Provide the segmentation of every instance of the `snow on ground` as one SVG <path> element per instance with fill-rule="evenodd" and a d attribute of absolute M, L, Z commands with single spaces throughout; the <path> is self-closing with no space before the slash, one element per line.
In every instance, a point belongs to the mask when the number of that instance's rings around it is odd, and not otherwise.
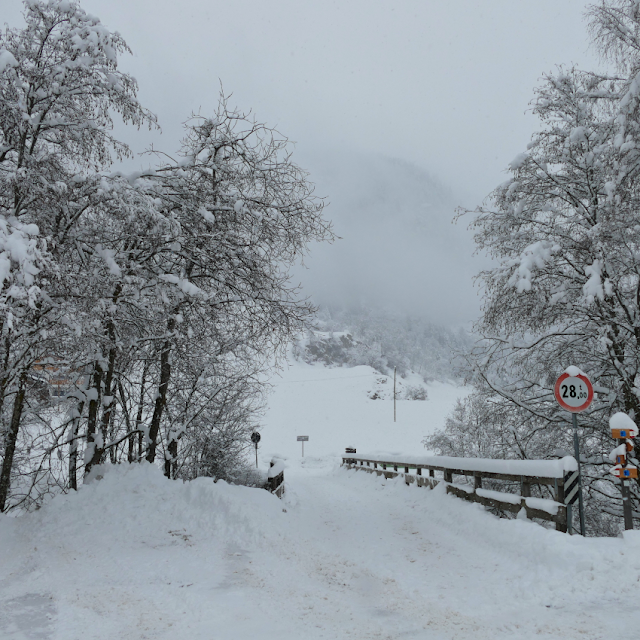
<path fill-rule="evenodd" d="M 291 359 L 280 375 L 271 380 L 274 388 L 269 400 L 269 408 L 265 417 L 259 454 L 265 464 L 274 455 L 291 459 L 301 457 L 301 445 L 295 438 L 299 435 L 308 435 L 310 439 L 305 444 L 305 454 L 313 456 L 340 455 L 349 446 L 370 453 L 384 453 L 417 455 L 426 453 L 421 441 L 428 434 L 444 426 L 445 417 L 451 411 L 457 399 L 468 395 L 470 389 L 450 383 L 432 382 L 425 385 L 429 396 L 426 401 L 398 399 L 397 404 L 397 420 L 394 424 L 393 405 L 393 377 L 383 375 L 368 366 L 328 368 L 319 364 L 313 365 Z M 421 378 L 415 376 L 405 380 L 398 377 L 398 388 L 421 384 Z M 379 395 L 382 399 L 370 399 L 371 395 Z"/>
<path fill-rule="evenodd" d="M 623 539 L 585 539 L 552 531 L 523 520 L 498 520 L 480 507 L 434 491 L 339 468 L 335 457 L 297 459 L 286 468 L 287 492 L 283 502 L 263 490 L 231 486 L 205 479 L 185 484 L 164 479 L 159 471 L 147 465 L 119 466 L 72 496 L 57 498 L 37 512 L 20 518 L 0 517 L 0 637 L 4 640 L 42 639 L 63 640 L 152 639 L 163 640 L 262 639 L 266 640 L 408 638 L 439 640 L 615 638 L 638 632 L 637 587 L 640 577 L 640 532 L 628 532 Z"/>
<path fill-rule="evenodd" d="M 82 487 L 77 494 L 58 497 L 34 513 L 18 517 L 0 516 L 0 640 L 244 640 L 387 639 L 416 638 L 428 640 L 564 639 L 606 639 L 636 633 L 640 620 L 635 597 L 640 581 L 640 532 L 629 532 L 621 539 L 585 539 L 548 530 L 525 520 L 499 520 L 478 506 L 445 494 L 440 487 L 432 491 L 338 466 L 345 447 L 356 446 L 360 452 L 423 456 L 422 437 L 443 425 L 445 416 L 465 389 L 442 383 L 428 384 L 428 401 L 398 401 L 398 422 L 387 390 L 392 381 L 367 367 L 333 369 L 293 362 L 276 382 L 262 433 L 260 456 L 264 468 L 274 453 L 285 458 L 286 493 L 283 501 L 263 490 L 232 486 L 202 478 L 190 483 L 167 481 L 156 467 L 142 465 L 110 467 L 103 479 Z M 297 435 L 309 435 L 305 459 L 301 458 Z M 376 394 L 388 399 L 370 400 Z"/>

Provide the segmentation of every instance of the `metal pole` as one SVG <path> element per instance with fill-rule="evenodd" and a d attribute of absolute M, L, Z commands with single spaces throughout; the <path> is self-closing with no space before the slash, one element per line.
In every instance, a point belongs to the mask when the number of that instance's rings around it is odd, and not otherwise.
<path fill-rule="evenodd" d="M 255 443 L 255 447 L 256 463 L 256 468 L 258 468 L 258 443 Z"/>
<path fill-rule="evenodd" d="M 396 367 L 394 367 L 394 424 L 396 421 Z"/>
<path fill-rule="evenodd" d="M 567 506 L 567 532 L 569 535 L 573 535 L 572 510 L 572 505 L 570 504 L 568 505 Z"/>
<path fill-rule="evenodd" d="M 630 494 L 629 480 L 621 479 L 621 490 L 623 503 L 624 525 L 625 530 L 633 530 L 633 521 Z"/>
<path fill-rule="evenodd" d="M 302 442 L 302 457 L 304 457 L 304 439 Z"/>
<path fill-rule="evenodd" d="M 621 490 L 623 505 L 624 526 L 625 530 L 633 530 L 633 524 L 632 507 L 630 497 L 630 491 L 629 480 L 624 479 L 621 473 Z M 627 454 L 626 450 L 624 456 L 625 463 L 622 467 L 622 472 L 626 466 Z M 618 443 L 622 445 L 626 445 L 626 439 L 619 439 Z"/>
<path fill-rule="evenodd" d="M 581 467 L 580 458 L 580 454 L 577 427 L 577 413 L 572 413 L 573 436 L 574 444 L 574 453 L 578 466 L 578 480 L 579 488 L 578 492 L 579 496 L 579 505 L 580 527 L 581 535 L 585 537 L 585 528 L 584 511 L 582 487 Z"/>

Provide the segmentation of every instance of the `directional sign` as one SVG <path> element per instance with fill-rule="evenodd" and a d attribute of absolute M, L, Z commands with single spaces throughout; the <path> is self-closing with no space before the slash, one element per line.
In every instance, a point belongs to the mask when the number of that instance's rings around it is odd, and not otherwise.
<path fill-rule="evenodd" d="M 620 439 L 631 438 L 635 437 L 635 432 L 625 429 L 611 429 L 612 438 Z"/>
<path fill-rule="evenodd" d="M 584 374 L 573 371 L 570 372 L 566 371 L 557 379 L 554 389 L 554 394 L 557 401 L 562 408 L 573 413 L 579 413 L 587 409 L 593 400 L 594 394 L 593 388 L 591 382 Z M 576 376 L 571 374 L 576 372 Z"/>
<path fill-rule="evenodd" d="M 637 467 L 628 465 L 630 466 L 622 467 L 621 465 L 617 465 L 610 470 L 613 475 L 619 478 L 629 479 L 638 478 L 638 471 Z"/>
<path fill-rule="evenodd" d="M 297 441 L 309 441 L 309 436 L 297 436 Z"/>

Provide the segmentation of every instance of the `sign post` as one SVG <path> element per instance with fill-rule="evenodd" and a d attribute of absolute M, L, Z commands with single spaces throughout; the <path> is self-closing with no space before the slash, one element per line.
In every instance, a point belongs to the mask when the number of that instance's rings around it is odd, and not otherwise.
<path fill-rule="evenodd" d="M 261 436 L 259 432 L 253 432 L 251 435 L 251 440 L 254 444 L 255 446 L 256 464 L 256 468 L 258 468 L 258 444 L 261 440 Z"/>
<path fill-rule="evenodd" d="M 297 436 L 297 441 L 300 441 L 302 444 L 302 457 L 304 457 L 304 442 L 309 440 L 309 436 Z"/>
<path fill-rule="evenodd" d="M 609 455 L 616 465 L 609 471 L 621 480 L 621 490 L 623 507 L 624 525 L 625 530 L 633 530 L 633 524 L 632 507 L 631 503 L 629 481 L 638 478 L 638 468 L 628 464 L 628 454 L 633 451 L 634 447 L 633 439 L 638 435 L 638 428 L 634 421 L 625 413 L 619 412 L 610 417 L 609 423 L 612 435 L 618 442 L 618 446 Z"/>
<path fill-rule="evenodd" d="M 594 394 L 593 387 L 588 377 L 576 367 L 570 365 L 556 381 L 554 389 L 554 395 L 559 405 L 572 414 L 574 454 L 578 467 L 578 491 L 580 526 L 581 535 L 585 536 L 585 527 L 583 497 L 579 443 L 577 429 L 578 425 L 577 414 L 588 408 L 593 400 Z M 568 531 L 572 533 L 572 513 L 571 504 L 568 504 L 567 508 Z"/>

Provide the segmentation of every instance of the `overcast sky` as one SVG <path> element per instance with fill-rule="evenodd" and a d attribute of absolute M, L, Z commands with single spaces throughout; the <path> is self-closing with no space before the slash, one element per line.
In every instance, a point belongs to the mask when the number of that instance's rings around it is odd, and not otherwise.
<path fill-rule="evenodd" d="M 582 0 L 537 0 L 530 2 L 511 0 L 342 0 L 235 0 L 224 2 L 208 0 L 83 0 L 81 5 L 111 29 L 120 31 L 133 50 L 133 57 L 122 58 L 121 67 L 139 79 L 141 102 L 158 115 L 163 131 L 160 147 L 175 150 L 181 124 L 192 111 L 213 112 L 221 83 L 237 106 L 253 109 L 258 118 L 276 127 L 296 143 L 296 157 L 302 166 L 326 165 L 326 158 L 343 152 L 347 157 L 380 156 L 399 158 L 423 168 L 450 187 L 458 201 L 472 207 L 505 179 L 504 168 L 524 148 L 537 124 L 527 108 L 540 77 L 560 63 L 592 68 L 598 64 L 589 46 L 583 14 L 587 4 Z M 357 237 L 350 237 L 338 248 L 315 250 L 309 265 L 316 275 L 308 282 L 320 282 L 324 265 L 342 262 L 348 271 Z M 327 212 L 340 230 L 355 227 L 341 220 L 350 215 L 338 192 L 320 175 L 319 187 L 332 203 Z M 0 20 L 14 27 L 22 24 L 20 0 L 1 0 Z M 470 288 L 470 269 L 456 270 L 456 260 L 441 273 L 459 290 Z M 441 319 L 467 321 L 475 312 L 477 301 L 454 312 L 442 314 Z M 405 293 L 420 286 L 420 298 L 439 295 L 417 276 Z M 393 281 L 405 280 L 411 263 L 404 254 L 402 270 Z M 459 251 L 469 253 L 469 245 L 461 227 Z M 135 144 L 141 149 L 151 140 L 143 134 Z M 425 269 L 416 255 L 416 274 Z M 340 288 L 327 280 L 323 289 Z M 394 255 L 388 261 L 393 271 Z M 401 248 L 401 236 L 394 243 Z"/>

